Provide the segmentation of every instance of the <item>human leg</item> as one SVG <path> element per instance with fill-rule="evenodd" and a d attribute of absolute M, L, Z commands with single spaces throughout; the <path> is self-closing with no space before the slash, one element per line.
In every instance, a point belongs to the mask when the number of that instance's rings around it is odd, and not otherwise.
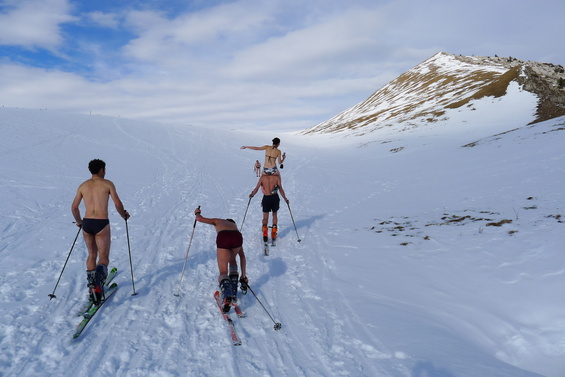
<path fill-rule="evenodd" d="M 231 284 L 231 291 L 234 302 L 237 298 L 237 294 L 239 275 L 237 262 L 236 258 L 241 248 L 233 249 L 232 248 L 231 252 L 229 264 L 229 277 Z"/>
<path fill-rule="evenodd" d="M 109 261 L 110 237 L 110 228 L 108 224 L 101 230 L 95 234 L 84 232 L 83 233 L 85 241 L 88 251 L 88 255 L 86 264 L 87 268 L 87 280 L 91 298 L 93 302 L 98 303 L 104 298 L 104 292 L 103 288 L 107 274 L 107 268 Z"/>
<path fill-rule="evenodd" d="M 84 240 L 88 251 L 88 254 L 86 262 L 86 267 L 87 271 L 95 269 L 98 256 L 98 250 L 95 239 L 94 235 L 87 233 L 83 231 Z"/>
<path fill-rule="evenodd" d="M 223 308 L 224 312 L 228 312 L 230 308 L 230 304 L 232 300 L 233 296 L 231 288 L 231 282 L 229 276 L 229 262 L 231 258 L 231 249 L 217 248 L 217 260 L 219 272 L 219 279 L 218 277 L 219 287 L 220 291 L 224 300 L 224 304 Z"/>
<path fill-rule="evenodd" d="M 96 264 L 96 285 L 103 287 L 108 273 L 109 257 L 111 241 L 111 233 L 109 223 L 98 233 L 96 234 L 95 239 L 98 250 L 98 260 Z"/>
<path fill-rule="evenodd" d="M 106 225 L 99 233 L 97 233 L 94 237 L 96 245 L 98 252 L 98 256 L 97 265 L 102 265 L 109 266 L 109 258 L 111 242 L 111 234 L 110 225 Z"/>
<path fill-rule="evenodd" d="M 229 264 L 231 257 L 231 249 L 217 248 L 217 261 L 219 273 L 219 276 L 228 276 L 229 272 Z"/>
<path fill-rule="evenodd" d="M 266 242 L 268 241 L 268 226 L 269 212 L 263 212 L 262 227 L 262 231 L 263 241 Z"/>

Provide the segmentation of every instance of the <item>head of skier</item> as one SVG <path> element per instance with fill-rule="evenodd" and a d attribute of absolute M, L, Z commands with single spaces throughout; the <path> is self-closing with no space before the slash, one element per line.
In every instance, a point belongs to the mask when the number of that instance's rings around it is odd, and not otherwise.
<path fill-rule="evenodd" d="M 271 141 L 273 142 L 273 146 L 278 147 L 280 144 L 280 139 L 277 137 L 276 137 Z"/>
<path fill-rule="evenodd" d="M 101 170 L 105 170 L 105 162 L 99 159 L 95 159 L 91 161 L 90 160 L 88 167 L 92 175 L 99 174 Z"/>

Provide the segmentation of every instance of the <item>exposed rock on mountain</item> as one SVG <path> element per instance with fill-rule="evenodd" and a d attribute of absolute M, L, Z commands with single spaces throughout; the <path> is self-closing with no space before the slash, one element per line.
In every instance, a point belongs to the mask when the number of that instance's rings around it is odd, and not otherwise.
<path fill-rule="evenodd" d="M 532 110 L 534 123 L 565 115 L 565 70 L 563 66 L 546 63 L 523 61 L 515 58 L 462 56 L 458 56 L 441 52 L 437 54 L 398 77 L 377 91 L 366 100 L 324 122 L 304 131 L 304 133 L 334 133 L 349 130 L 358 130 L 357 134 L 370 132 L 385 127 L 404 122 L 435 122 L 439 120 L 449 120 L 445 113 L 450 109 L 456 109 L 466 105 L 475 100 L 489 96 L 504 97 L 511 82 L 517 82 L 522 90 L 535 94 L 538 98 L 537 107 Z"/>

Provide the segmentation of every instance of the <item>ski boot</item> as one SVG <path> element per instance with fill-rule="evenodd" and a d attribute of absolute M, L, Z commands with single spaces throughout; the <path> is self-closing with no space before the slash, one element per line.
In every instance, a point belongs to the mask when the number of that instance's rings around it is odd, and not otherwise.
<path fill-rule="evenodd" d="M 263 240 L 265 243 L 268 242 L 268 227 L 265 223 L 265 225 L 263 225 L 262 230 L 263 236 Z"/>
<path fill-rule="evenodd" d="M 244 296 L 245 295 L 247 294 L 248 286 L 248 281 L 247 277 L 242 277 L 240 280 L 240 286 L 241 292 Z"/>
<path fill-rule="evenodd" d="M 237 296 L 238 284 L 239 276 L 236 265 L 234 269 L 231 265 L 229 270 L 229 277 L 231 284 L 232 302 L 237 302 Z"/>
<path fill-rule="evenodd" d="M 221 276 L 219 285 L 223 300 L 223 305 L 222 310 L 224 313 L 228 313 L 230 311 L 233 294 L 232 296 L 231 291 L 231 282 L 229 277 L 227 276 Z"/>
<path fill-rule="evenodd" d="M 87 285 L 89 289 L 89 297 L 90 301 L 96 305 L 100 304 L 102 300 L 103 288 L 97 284 L 96 279 L 96 270 L 87 270 L 87 279 L 88 283 Z"/>
<path fill-rule="evenodd" d="M 95 276 L 97 284 L 102 288 L 105 284 L 106 279 L 108 274 L 108 269 L 106 265 L 99 264 L 101 265 L 97 265 L 95 272 Z"/>

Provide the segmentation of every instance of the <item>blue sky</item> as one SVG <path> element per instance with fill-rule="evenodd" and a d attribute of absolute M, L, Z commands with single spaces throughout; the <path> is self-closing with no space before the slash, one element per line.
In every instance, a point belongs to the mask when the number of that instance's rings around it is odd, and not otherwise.
<path fill-rule="evenodd" d="M 236 128 L 297 129 L 307 128 L 325 120 L 365 99 L 392 79 L 440 51 L 466 55 L 498 55 L 565 65 L 565 50 L 563 46 L 565 3 L 561 0 L 478 0 L 473 2 L 454 0 L 184 0 L 73 1 L 67 0 L 0 0 L 0 106 L 38 108 L 107 115 L 166 122 Z"/>

